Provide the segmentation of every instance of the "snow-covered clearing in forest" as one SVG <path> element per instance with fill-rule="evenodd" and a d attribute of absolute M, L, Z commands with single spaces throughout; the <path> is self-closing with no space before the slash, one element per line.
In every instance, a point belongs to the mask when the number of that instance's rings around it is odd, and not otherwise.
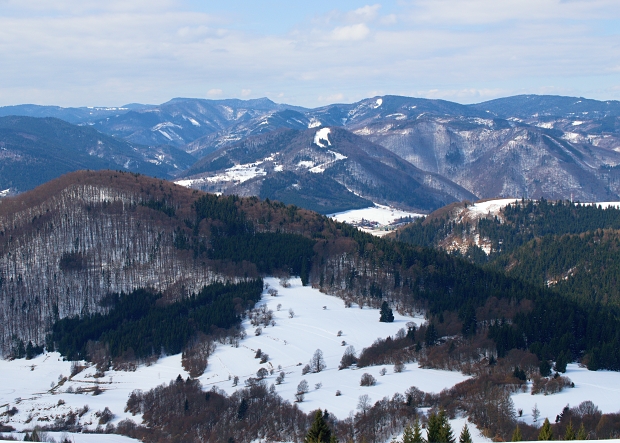
<path fill-rule="evenodd" d="M 355 412 L 360 395 L 367 394 L 374 402 L 415 385 L 421 390 L 438 393 L 443 389 L 465 380 L 466 376 L 456 372 L 420 369 L 417 364 L 408 364 L 404 372 L 396 374 L 391 366 L 385 366 L 387 374 L 381 377 L 380 372 L 384 366 L 355 369 L 337 370 L 340 360 L 347 346 L 353 345 L 358 353 L 377 339 L 395 335 L 399 329 L 406 328 L 406 323 L 412 321 L 419 325 L 424 321 L 422 317 L 412 318 L 395 313 L 395 321 L 391 323 L 380 323 L 378 310 L 369 308 L 345 307 L 343 300 L 321 293 L 310 287 L 303 287 L 299 279 L 291 280 L 291 288 L 282 288 L 276 279 L 270 278 L 265 281 L 278 291 L 277 297 L 265 296 L 261 302 L 274 312 L 275 326 L 263 327 L 261 336 L 254 336 L 254 328 L 248 322 L 244 322 L 248 336 L 238 347 L 220 346 L 210 358 L 207 370 L 200 380 L 205 388 L 214 385 L 230 393 L 235 390 L 229 377 L 238 376 L 240 386 L 249 377 L 254 377 L 261 367 L 275 371 L 265 380 L 270 384 L 274 383 L 280 371 L 286 372 L 284 382 L 276 387 L 277 391 L 283 398 L 294 402 L 298 384 L 305 378 L 311 388 L 303 402 L 297 404 L 305 413 L 320 408 L 326 408 L 340 418 L 346 418 L 351 411 Z M 323 351 L 326 367 L 324 371 L 302 375 L 302 369 L 310 360 L 317 348 Z M 377 385 L 370 387 L 360 387 L 360 377 L 367 372 L 377 378 Z M 269 361 L 262 365 L 255 356 L 258 349 L 269 355 Z M 291 319 L 288 311 L 292 309 L 294 314 Z M 338 389 L 342 395 L 336 396 Z"/>
<path fill-rule="evenodd" d="M 326 146 L 331 146 L 331 142 L 330 142 L 328 137 L 331 131 L 330 128 L 320 128 L 316 133 L 314 139 L 314 143 L 318 146 L 324 148 L 328 147 Z M 327 144 L 323 144 L 323 142 L 326 142 Z"/>
<path fill-rule="evenodd" d="M 338 371 L 338 365 L 346 346 L 353 345 L 358 353 L 377 339 L 394 335 L 410 321 L 420 325 L 424 318 L 402 316 L 396 313 L 394 323 L 379 323 L 379 310 L 355 307 L 346 308 L 341 299 L 301 285 L 300 279 L 291 279 L 289 288 L 282 287 L 276 278 L 267 278 L 265 282 L 278 291 L 277 297 L 269 296 L 266 291 L 260 303 L 274 311 L 275 326 L 264 327 L 261 336 L 254 336 L 254 328 L 247 319 L 242 323 L 249 336 L 236 348 L 229 345 L 219 345 L 209 360 L 209 366 L 200 379 L 205 390 L 216 386 L 231 394 L 235 390 L 229 377 L 239 376 L 239 388 L 262 367 L 275 372 L 265 379 L 268 384 L 273 384 L 281 369 L 286 375 L 283 383 L 275 388 L 283 398 L 293 402 L 299 381 L 306 379 L 311 389 L 299 405 L 305 412 L 324 407 L 340 418 L 346 418 L 351 411 L 355 412 L 360 395 L 367 394 L 373 402 L 415 386 L 427 392 L 438 392 L 468 378 L 456 372 L 422 369 L 415 363 L 408 363 L 404 372 L 394 374 L 392 366 L 386 366 L 386 376 L 379 375 L 383 366 Z M 3 384 L 0 388 L 0 407 L 9 409 L 16 407 L 18 411 L 7 423 L 19 430 L 48 424 L 69 411 L 80 411 L 88 404 L 88 411 L 80 419 L 80 424 L 90 429 L 96 429 L 98 421 L 95 413 L 107 407 L 115 414 L 113 425 L 126 418 L 140 422 L 140 418 L 123 412 L 129 394 L 135 389 L 148 390 L 163 383 L 168 383 L 180 374 L 186 379 L 187 374 L 182 368 L 180 355 L 165 357 L 150 366 L 141 366 L 134 372 L 107 371 L 103 378 L 94 379 L 95 367 L 90 367 L 59 386 L 59 379 L 69 376 L 71 363 L 63 360 L 58 353 L 48 353 L 29 360 L 0 361 Z M 324 371 L 302 375 L 302 370 L 317 349 L 321 349 L 327 366 Z M 366 372 L 371 374 L 378 380 L 376 386 L 360 387 L 360 377 Z M 269 355 L 269 361 L 261 365 L 255 355 L 258 348 Z M 98 385 L 103 392 L 96 396 L 84 390 Z M 336 390 L 341 390 L 342 396 L 336 396 Z"/>
<path fill-rule="evenodd" d="M 425 216 L 421 214 L 397 209 L 382 205 L 374 204 L 374 206 L 366 208 L 346 211 L 328 215 L 333 219 L 353 225 L 366 232 L 379 236 L 387 234 L 394 228 L 394 224 L 400 219 L 411 217 L 413 218 Z"/>
<path fill-rule="evenodd" d="M 518 419 L 533 424 L 532 411 L 535 403 L 540 411 L 540 417 L 537 424 L 540 425 L 547 416 L 551 422 L 555 422 L 555 417 L 560 414 L 566 405 L 573 407 L 578 406 L 582 401 L 590 400 L 604 413 L 614 413 L 620 411 L 620 405 L 617 397 L 620 393 L 620 372 L 606 371 L 590 371 L 576 364 L 568 364 L 565 375 L 575 384 L 575 388 L 566 388 L 562 392 L 551 395 L 533 395 L 529 392 L 516 394 L 512 396 L 516 409 L 523 409 L 523 417 Z"/>
<path fill-rule="evenodd" d="M 310 389 L 298 406 L 306 413 L 322 407 L 343 420 L 356 411 L 360 396 L 366 394 L 373 403 L 415 386 L 424 391 L 437 393 L 469 378 L 456 372 L 422 369 L 415 363 L 406 363 L 405 372 L 395 373 L 390 365 L 363 368 L 338 370 L 340 359 L 347 346 L 353 345 L 358 353 L 377 339 L 394 335 L 410 321 L 420 325 L 424 320 L 422 316 L 410 317 L 396 314 L 394 323 L 380 323 L 378 309 L 345 307 L 343 300 L 301 285 L 300 279 L 290 279 L 290 287 L 282 287 L 278 279 L 268 277 L 265 282 L 278 293 L 274 298 L 265 291 L 259 304 L 273 310 L 275 325 L 262 328 L 262 333 L 258 337 L 247 319 L 242 323 L 248 335 L 237 347 L 220 344 L 210 357 L 208 368 L 200 378 L 204 390 L 216 387 L 230 393 L 239 388 L 262 367 L 273 372 L 264 379 L 269 385 L 274 384 L 279 373 L 285 372 L 284 382 L 274 388 L 285 399 L 293 402 L 300 380 L 306 380 Z M 3 383 L 0 387 L 0 408 L 9 410 L 14 407 L 19 411 L 12 417 L 4 416 L 2 420 L 20 430 L 51 424 L 55 418 L 72 411 L 81 411 L 88 404 L 88 411 L 80 419 L 80 424 L 92 430 L 97 427 L 96 412 L 108 407 L 115 415 L 112 424 L 129 417 L 139 424 L 142 418 L 123 412 L 129 394 L 136 389 L 147 390 L 187 374 L 182 368 L 180 355 L 164 357 L 149 366 L 141 366 L 134 372 L 107 371 L 104 377 L 95 380 L 95 368 L 91 367 L 59 385 L 59 380 L 69 375 L 71 363 L 65 361 L 56 353 L 48 353 L 31 360 L 0 361 Z M 555 395 L 532 395 L 528 392 L 513 395 L 515 408 L 524 410 L 521 420 L 531 423 L 531 411 L 536 403 L 541 413 L 540 424 L 547 416 L 552 422 L 565 405 L 576 406 L 584 400 L 592 400 L 604 413 L 617 412 L 619 408 L 616 395 L 620 392 L 620 373 L 605 371 L 592 372 L 570 363 L 566 374 L 576 385 Z M 324 371 L 302 375 L 302 370 L 317 349 L 322 351 L 326 365 Z M 115 436 L 85 437 L 75 435 L 75 443 L 130 442 Z M 360 379 L 363 373 L 373 374 L 378 383 L 374 386 L 360 387 Z M 451 421 L 454 432 L 457 436 L 466 420 L 461 417 Z M 262 364 L 255 357 L 257 349 L 269 355 L 269 360 Z M 488 441 L 469 424 L 475 441 Z M 85 390 L 98 385 L 103 392 L 98 397 Z M 239 377 L 238 387 L 232 387 L 235 375 Z M 381 369 L 385 367 L 387 371 L 382 377 Z M 342 395 L 336 396 L 338 389 Z"/>
<path fill-rule="evenodd" d="M 620 202 L 596 202 L 594 203 L 581 203 L 581 205 L 588 206 L 594 205 L 598 207 L 599 205 L 602 209 L 606 209 L 610 207 L 619 208 L 620 208 Z"/>
<path fill-rule="evenodd" d="M 0 198 L 3 197 L 9 196 L 8 195 L 10 191 L 10 189 L 5 189 L 7 190 L 0 191 Z"/>
<path fill-rule="evenodd" d="M 477 202 L 472 205 L 468 206 L 467 210 L 473 214 L 483 216 L 489 214 L 494 215 L 498 214 L 500 210 L 512 203 L 518 202 L 520 200 L 513 198 L 506 199 L 499 199 Z"/>
<path fill-rule="evenodd" d="M 505 199 L 496 199 L 477 202 L 467 207 L 467 209 L 472 215 L 483 216 L 490 214 L 493 215 L 497 215 L 500 211 L 502 209 L 510 204 L 517 203 L 522 199 L 510 198 Z M 606 210 L 609 207 L 620 207 L 620 202 L 590 202 L 582 203 L 574 202 L 577 204 L 588 206 L 594 205 L 599 206 Z"/>

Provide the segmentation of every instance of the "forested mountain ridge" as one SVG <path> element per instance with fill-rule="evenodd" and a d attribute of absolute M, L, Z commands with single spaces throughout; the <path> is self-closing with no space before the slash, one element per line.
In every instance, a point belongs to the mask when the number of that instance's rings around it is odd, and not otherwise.
<path fill-rule="evenodd" d="M 253 137 L 219 150 L 203 158 L 183 174 L 184 180 L 177 182 L 210 192 L 219 192 L 249 196 L 254 195 L 294 204 L 327 214 L 368 206 L 373 202 L 426 212 L 455 201 L 474 198 L 473 194 L 440 175 L 423 171 L 382 147 L 339 127 L 323 127 L 302 130 L 284 129 Z"/>
<path fill-rule="evenodd" d="M 171 173 L 192 164 L 195 159 L 190 155 L 171 146 L 146 146 L 134 144 L 101 133 L 90 127 L 79 127 L 56 118 L 10 117 L 0 117 L 0 190 L 9 189 L 13 192 L 24 192 L 68 172 L 84 169 L 120 169 L 162 177 L 169 177 Z"/>
<path fill-rule="evenodd" d="M 199 159 L 255 137 L 287 129 L 299 130 L 340 127 L 382 147 L 423 171 L 434 182 L 449 180 L 479 198 L 513 197 L 606 201 L 620 199 L 620 119 L 617 101 L 599 101 L 573 97 L 527 95 L 503 98 L 473 105 L 463 105 L 446 101 L 388 95 L 364 99 L 352 104 L 333 104 L 313 109 L 274 103 L 267 99 L 243 100 L 212 100 L 177 98 L 160 105 L 135 105 L 112 109 L 79 109 L 27 106 L 0 108 L 0 114 L 12 112 L 27 115 L 65 117 L 68 121 L 90 126 L 121 141 L 129 142 L 137 156 L 148 163 L 141 169 L 134 164 L 136 160 L 130 153 L 118 154 L 105 149 L 105 160 L 114 160 L 109 166 L 159 176 L 187 169 L 194 161 L 192 157 Z M 15 169 L 15 177 L 24 176 L 23 161 L 15 162 L 20 154 L 11 151 L 0 154 L 10 166 L 4 169 L 1 178 Z M 276 176 L 275 185 L 292 185 L 290 170 Z M 34 173 L 50 179 L 72 168 L 57 168 L 56 175 Z M 342 190 L 330 185 L 324 192 L 335 195 L 342 194 Z M 318 209 L 317 202 L 299 200 L 298 204 L 308 203 L 307 208 Z M 361 204 L 360 199 L 346 198 L 349 207 Z M 39 172 L 42 167 L 31 159 L 30 168 Z M 99 165 L 80 164 L 84 168 L 98 169 Z M 377 162 L 373 168 L 390 170 Z M 99 156 L 102 148 L 89 149 Z M 309 177 L 308 187 L 318 187 Z M 18 192 L 27 188 L 12 185 Z M 370 176 L 367 181 L 372 183 L 376 178 Z"/>
<path fill-rule="evenodd" d="M 101 311 L 100 301 L 109 293 L 130 292 L 138 288 L 154 288 L 173 300 L 199 291 L 206 283 L 257 277 L 259 271 L 271 270 L 270 266 L 282 267 L 282 263 L 273 263 L 278 251 L 277 244 L 272 248 L 270 260 L 263 260 L 257 265 L 243 261 L 247 256 L 222 258 L 204 253 L 205 245 L 193 240 L 203 231 L 205 242 L 213 229 L 218 235 L 227 236 L 220 226 L 240 230 L 239 234 L 249 234 L 253 225 L 242 216 L 235 216 L 237 203 L 250 212 L 257 200 L 242 200 L 232 197 L 220 200 L 164 181 L 127 173 L 106 171 L 71 173 L 29 192 L 0 201 L 0 301 L 2 305 L 2 348 L 5 354 L 13 335 L 40 345 L 54 318 Z M 284 206 L 275 206 L 269 216 L 277 228 L 291 233 L 319 231 L 322 221 L 312 214 L 305 216 L 303 226 L 291 221 L 284 226 Z M 209 221 L 198 218 L 198 212 L 209 210 Z M 223 248 L 231 246 L 220 239 L 218 245 Z M 244 254 L 244 250 L 237 249 L 229 253 Z M 268 242 L 271 238 L 260 238 L 256 241 Z M 209 206 L 209 198 L 215 201 Z"/>
<path fill-rule="evenodd" d="M 459 204 L 436 211 L 424 220 L 419 220 L 396 233 L 395 238 L 407 242 L 446 250 L 475 262 L 538 285 L 548 287 L 576 300 L 586 303 L 620 306 L 620 293 L 616 284 L 620 271 L 616 258 L 620 236 L 620 209 L 614 206 L 604 208 L 593 204 L 584 205 L 563 201 L 551 202 L 543 199 L 539 201 L 517 201 L 504 207 L 500 211 L 486 214 L 468 209 L 466 204 Z"/>
<path fill-rule="evenodd" d="M 403 312 L 425 309 L 438 331 L 492 338 L 502 355 L 514 348 L 528 348 L 541 359 L 590 357 L 591 366 L 620 369 L 619 336 L 608 329 L 619 330 L 617 317 L 588 305 L 582 306 L 549 291 L 505 276 L 501 272 L 485 270 L 443 252 L 373 237 L 312 212 L 279 203 L 232 196 L 216 196 L 187 189 L 164 181 L 127 173 L 105 171 L 72 173 L 30 192 L 0 201 L 0 313 L 3 353 L 9 353 L 14 338 L 40 345 L 56 320 L 107 311 L 101 300 L 110 294 L 146 288 L 162 292 L 164 299 L 173 302 L 197 293 L 206 285 L 217 282 L 240 282 L 275 273 L 300 275 L 303 282 L 350 301 L 378 307 L 384 301 Z"/>

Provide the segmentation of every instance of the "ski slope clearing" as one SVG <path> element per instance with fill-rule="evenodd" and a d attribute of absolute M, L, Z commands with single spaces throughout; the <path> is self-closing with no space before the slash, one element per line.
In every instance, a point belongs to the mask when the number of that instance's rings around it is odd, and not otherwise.
<path fill-rule="evenodd" d="M 387 234 L 401 224 L 401 219 L 415 218 L 424 216 L 424 214 L 415 213 L 397 209 L 386 206 L 376 204 L 372 207 L 346 211 L 328 215 L 335 220 L 347 223 L 357 227 L 362 230 L 377 236 L 382 236 Z"/>

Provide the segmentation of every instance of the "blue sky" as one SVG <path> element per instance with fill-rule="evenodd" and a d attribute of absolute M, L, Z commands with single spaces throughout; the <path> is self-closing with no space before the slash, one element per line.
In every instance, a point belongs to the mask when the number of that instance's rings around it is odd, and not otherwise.
<path fill-rule="evenodd" d="M 30 103 L 69 106 L 116 106 L 131 102 L 161 103 L 175 97 L 230 98 L 268 97 L 274 101 L 313 107 L 335 102 L 350 102 L 377 95 L 393 94 L 443 99 L 469 103 L 523 93 L 570 95 L 607 100 L 620 98 L 620 2 L 616 0 L 406 0 L 367 2 L 343 0 L 306 2 L 229 0 L 225 1 L 171 0 L 57 0 L 45 3 L 39 0 L 0 0 L 0 105 Z"/>

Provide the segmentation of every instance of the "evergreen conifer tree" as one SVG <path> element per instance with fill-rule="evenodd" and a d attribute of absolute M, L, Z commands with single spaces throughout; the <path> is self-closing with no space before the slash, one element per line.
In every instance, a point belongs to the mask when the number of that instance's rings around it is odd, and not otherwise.
<path fill-rule="evenodd" d="M 587 432 L 586 431 L 583 422 L 582 422 L 580 427 L 577 433 L 576 439 L 579 440 L 586 440 L 587 436 Z"/>
<path fill-rule="evenodd" d="M 419 420 L 416 417 L 413 428 L 413 435 L 412 439 L 410 443 L 426 443 L 423 437 Z"/>
<path fill-rule="evenodd" d="M 441 422 L 437 414 L 433 413 L 428 417 L 427 429 L 427 436 L 426 441 L 429 443 L 440 443 L 439 436 L 441 428 Z"/>
<path fill-rule="evenodd" d="M 538 440 L 541 441 L 549 441 L 553 439 L 553 434 L 550 423 L 547 417 L 545 420 L 541 429 L 538 436 Z"/>
<path fill-rule="evenodd" d="M 459 439 L 459 443 L 473 443 L 472 440 L 467 424 L 465 424 L 460 435 Z"/>
<path fill-rule="evenodd" d="M 522 435 L 519 426 L 517 425 L 512 435 L 511 441 L 514 442 L 518 442 L 522 441 Z"/>
<path fill-rule="evenodd" d="M 412 425 L 407 425 L 404 429 L 403 434 L 402 443 L 412 443 L 413 441 L 413 436 L 414 432 L 412 427 L 410 426 Z"/>
<path fill-rule="evenodd" d="M 324 418 L 323 412 L 319 409 L 315 414 L 314 420 L 304 440 L 304 443 L 330 443 L 336 440 L 332 438 L 331 430 L 327 424 Z"/>
<path fill-rule="evenodd" d="M 444 410 L 441 410 L 439 416 L 440 427 L 439 436 L 439 442 L 444 443 L 456 443 L 456 440 L 454 436 L 449 422 Z"/>
<path fill-rule="evenodd" d="M 564 438 L 564 440 L 569 441 L 575 440 L 576 438 L 576 434 L 574 428 L 572 424 L 572 420 L 570 420 L 568 425 L 565 431 Z"/>
<path fill-rule="evenodd" d="M 380 309 L 380 322 L 392 322 L 394 321 L 394 317 L 392 309 L 391 309 L 386 301 L 383 301 L 383 302 Z"/>

